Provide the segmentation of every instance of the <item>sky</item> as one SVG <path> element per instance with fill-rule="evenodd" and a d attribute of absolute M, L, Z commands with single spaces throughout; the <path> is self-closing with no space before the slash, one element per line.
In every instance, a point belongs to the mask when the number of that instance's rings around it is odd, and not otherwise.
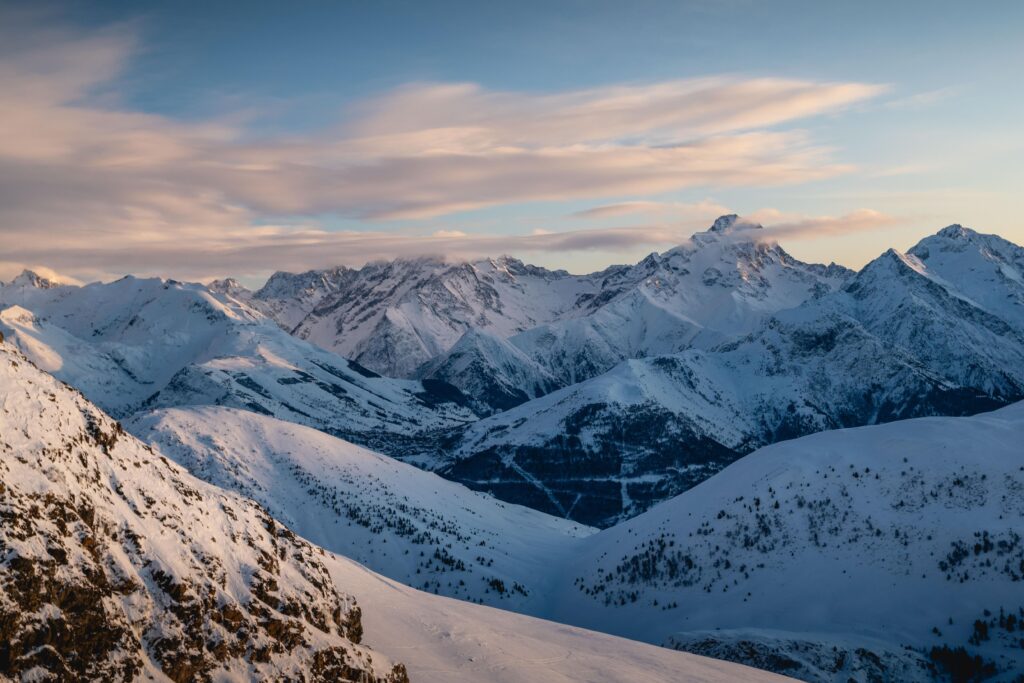
<path fill-rule="evenodd" d="M 1024 87 L 1024 3 L 715 1 L 375 2 L 14 2 L 0 0 L 0 279 L 27 267 L 76 282 L 115 278 L 127 273 L 203 281 L 231 275 L 254 287 L 272 273 L 427 254 L 464 258 L 509 254 L 539 265 L 586 273 L 672 247 L 728 212 L 765 224 L 766 234 L 802 260 L 860 266 L 892 246 L 902 251 L 947 224 L 959 223 L 1024 244 Z"/>

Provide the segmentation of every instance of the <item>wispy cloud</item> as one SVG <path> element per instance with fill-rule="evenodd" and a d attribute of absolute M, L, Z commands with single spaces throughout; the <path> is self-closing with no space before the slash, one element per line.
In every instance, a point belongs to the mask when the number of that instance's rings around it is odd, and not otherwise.
<path fill-rule="evenodd" d="M 682 217 L 689 217 L 693 216 L 704 217 L 711 215 L 716 216 L 730 212 L 725 206 L 709 200 L 695 203 L 648 201 L 630 201 L 598 206 L 576 212 L 570 215 L 575 218 L 588 219 L 598 219 L 638 214 L 648 214 L 670 216 L 674 221 Z"/>
<path fill-rule="evenodd" d="M 900 222 L 898 218 L 872 209 L 860 209 L 841 216 L 805 216 L 786 214 L 770 208 L 752 213 L 745 218 L 750 221 L 764 224 L 764 230 L 759 232 L 764 238 L 773 240 L 794 239 L 817 239 L 840 236 L 892 227 Z"/>
<path fill-rule="evenodd" d="M 893 109 L 917 109 L 929 107 L 956 97 L 962 94 L 962 87 L 948 86 L 914 93 L 887 101 L 884 106 Z"/>
<path fill-rule="evenodd" d="M 666 223 L 567 231 L 552 231 L 539 228 L 521 235 L 489 235 L 440 230 L 427 234 L 405 232 L 363 231 L 334 232 L 315 229 L 264 227 L 255 232 L 244 228 L 208 236 L 193 234 L 186 243 L 171 236 L 146 244 L 108 244 L 103 250 L 51 250 L 43 243 L 22 250 L 27 263 L 47 263 L 58 271 L 74 273 L 81 279 L 104 279 L 122 274 L 118 264 L 132 264 L 131 270 L 142 273 L 175 273 L 178 277 L 205 280 L 226 275 L 260 277 L 275 269 L 294 271 L 340 265 L 358 266 L 376 259 L 407 258 L 428 255 L 458 259 L 513 254 L 524 258 L 561 252 L 612 251 L 637 248 L 664 249 L 687 242 L 695 232 L 707 229 L 711 219 L 692 218 Z M 743 218 L 745 223 L 765 222 L 765 229 L 743 235 L 764 240 L 819 239 L 878 229 L 896 224 L 896 218 L 865 208 L 840 217 L 820 216 L 797 216 L 766 208 Z M 0 264 L 0 278 L 17 272 L 13 263 Z"/>
<path fill-rule="evenodd" d="M 638 232 L 560 233 L 511 239 L 442 233 L 414 239 L 369 231 L 347 234 L 272 225 L 283 216 L 330 214 L 365 220 L 434 217 L 465 210 L 520 202 L 648 195 L 690 187 L 769 186 L 822 179 L 849 170 L 828 148 L 799 131 L 776 126 L 841 109 L 879 94 L 884 88 L 873 84 L 723 77 L 613 86 L 552 94 L 490 91 L 473 84 L 413 84 L 356 105 L 334 127 L 298 136 L 257 137 L 234 118 L 187 122 L 132 110 L 119 103 L 115 87 L 140 40 L 130 24 L 89 32 L 36 24 L 6 14 L 0 21 L 0 244 L 8 262 L 49 263 L 58 269 L 79 266 L 81 271 L 156 270 L 174 274 L 249 272 L 276 266 L 299 267 L 400 253 L 413 249 L 494 250 L 499 243 L 548 249 L 583 249 L 637 237 Z"/>

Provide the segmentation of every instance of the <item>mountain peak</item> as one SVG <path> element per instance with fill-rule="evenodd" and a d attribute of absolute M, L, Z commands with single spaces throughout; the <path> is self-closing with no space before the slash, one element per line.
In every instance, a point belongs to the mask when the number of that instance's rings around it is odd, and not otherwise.
<path fill-rule="evenodd" d="M 734 232 L 738 230 L 757 229 L 763 229 L 763 225 L 741 219 L 737 214 L 727 214 L 717 218 L 707 232 L 721 234 L 726 234 Z"/>
<path fill-rule="evenodd" d="M 965 227 L 960 224 L 952 224 L 940 230 L 937 234 L 937 236 L 951 239 L 965 239 L 977 234 L 974 230 Z"/>
<path fill-rule="evenodd" d="M 230 294 L 247 291 L 247 289 L 236 280 L 230 277 L 228 278 L 211 281 L 207 286 L 208 289 L 215 292 Z"/>
<path fill-rule="evenodd" d="M 210 287 L 214 286 L 228 288 L 236 288 L 241 286 L 239 282 L 233 278 L 228 278 L 215 280 L 210 283 Z"/>
<path fill-rule="evenodd" d="M 716 219 L 711 227 L 710 226 L 709 232 L 720 233 L 724 233 L 732 229 L 737 222 L 739 218 L 737 214 L 727 214 Z"/>
<path fill-rule="evenodd" d="M 24 269 L 17 277 L 12 280 L 10 284 L 18 286 L 22 286 L 33 287 L 41 289 L 51 289 L 62 285 L 61 283 L 44 277 L 29 269 Z"/>

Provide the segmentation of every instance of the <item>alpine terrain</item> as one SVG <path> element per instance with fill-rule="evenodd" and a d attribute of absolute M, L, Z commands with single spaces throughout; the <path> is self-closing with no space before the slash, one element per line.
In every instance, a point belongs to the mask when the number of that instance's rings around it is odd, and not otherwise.
<path fill-rule="evenodd" d="M 731 664 L 432 596 L 388 581 L 299 537 L 254 501 L 196 479 L 160 452 L 136 440 L 86 398 L 40 370 L 7 343 L 0 343 L 0 389 L 2 393 L 0 474 L 0 677 L 25 681 L 208 681 L 279 680 L 376 682 L 489 680 L 524 683 L 541 677 L 551 680 L 663 681 L 673 677 L 716 683 L 738 679 L 772 682 L 782 678 Z"/>
<path fill-rule="evenodd" d="M 427 257 L 275 276 L 255 292 L 230 279 L 201 285 L 152 277 L 68 286 L 28 271 L 0 287 L 0 449 L 0 675 L 22 680 L 500 680 L 772 680 L 776 674 L 817 682 L 1020 680 L 1024 563 L 1019 529 L 1024 507 L 1024 249 L 997 236 L 950 225 L 904 252 L 890 249 L 858 270 L 799 262 L 758 225 L 725 215 L 675 249 L 586 276 L 542 269 L 506 257 L 463 262 Z"/>

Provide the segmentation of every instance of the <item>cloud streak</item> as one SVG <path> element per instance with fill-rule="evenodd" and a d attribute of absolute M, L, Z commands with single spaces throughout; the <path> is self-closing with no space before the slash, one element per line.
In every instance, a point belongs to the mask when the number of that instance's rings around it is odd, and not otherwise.
<path fill-rule="evenodd" d="M 765 239 L 777 240 L 790 239 L 798 240 L 817 239 L 840 236 L 892 227 L 900 222 L 899 218 L 871 209 L 860 209 L 840 217 L 826 216 L 807 217 L 803 216 L 788 216 L 777 211 L 768 209 L 751 214 L 747 219 L 753 222 L 765 222 L 765 228 L 761 233 Z"/>
<path fill-rule="evenodd" d="M 492 92 L 474 84 L 412 84 L 353 106 L 333 127 L 297 136 L 258 137 L 235 120 L 180 121 L 127 108 L 116 97 L 117 82 L 139 45 L 138 35 L 130 24 L 87 33 L 0 15 L 0 187 L 0 246 L 7 262 L 48 263 L 57 268 L 108 273 L 115 269 L 196 274 L 199 264 L 209 272 L 249 272 L 274 267 L 305 267 L 405 253 L 410 249 L 493 251 L 498 243 L 512 248 L 583 249 L 620 244 L 627 239 L 657 240 L 653 232 L 588 232 L 509 238 L 443 234 L 414 238 L 371 231 L 350 234 L 276 226 L 285 217 L 328 214 L 363 220 L 424 219 L 472 209 L 526 202 L 648 195 L 693 187 L 772 186 L 818 180 L 850 170 L 829 149 L 799 130 L 778 128 L 804 118 L 832 113 L 879 95 L 885 88 L 871 84 L 721 77 L 621 85 L 557 93 Z"/>
<path fill-rule="evenodd" d="M 730 212 L 726 207 L 718 203 L 706 200 L 698 203 L 665 202 L 653 201 L 633 201 L 597 206 L 571 214 L 572 218 L 587 219 L 599 219 L 638 214 L 658 214 L 663 215 L 670 214 L 675 217 L 697 215 L 701 216 L 726 214 Z"/>
<path fill-rule="evenodd" d="M 694 232 L 705 230 L 713 218 L 712 214 L 703 219 L 693 218 L 655 225 L 639 225 L 555 232 L 538 229 L 522 235 L 485 235 L 441 230 L 426 234 L 373 231 L 332 232 L 314 229 L 271 227 L 205 236 L 193 232 L 187 242 L 171 237 L 144 245 L 136 243 L 129 245 L 108 244 L 102 251 L 88 248 L 52 250 L 43 245 L 22 251 L 26 263 L 44 263 L 62 273 L 76 273 L 83 279 L 121 275 L 110 264 L 131 263 L 134 271 L 144 273 L 176 273 L 178 277 L 205 280 L 216 277 L 265 274 L 274 269 L 296 271 L 340 265 L 357 266 L 377 259 L 412 258 L 426 255 L 456 259 L 512 254 L 528 259 L 530 255 L 591 251 L 611 252 L 637 248 L 662 249 L 686 243 Z M 769 222 L 763 230 L 751 231 L 749 236 L 765 240 L 822 238 L 878 229 L 896 224 L 896 218 L 865 208 L 840 217 L 785 217 L 781 222 Z M 759 216 L 783 216 L 778 211 L 764 210 L 742 220 L 752 222 Z M 17 272 L 13 264 L 0 264 L 5 267 L 0 277 L 10 277 Z"/>

